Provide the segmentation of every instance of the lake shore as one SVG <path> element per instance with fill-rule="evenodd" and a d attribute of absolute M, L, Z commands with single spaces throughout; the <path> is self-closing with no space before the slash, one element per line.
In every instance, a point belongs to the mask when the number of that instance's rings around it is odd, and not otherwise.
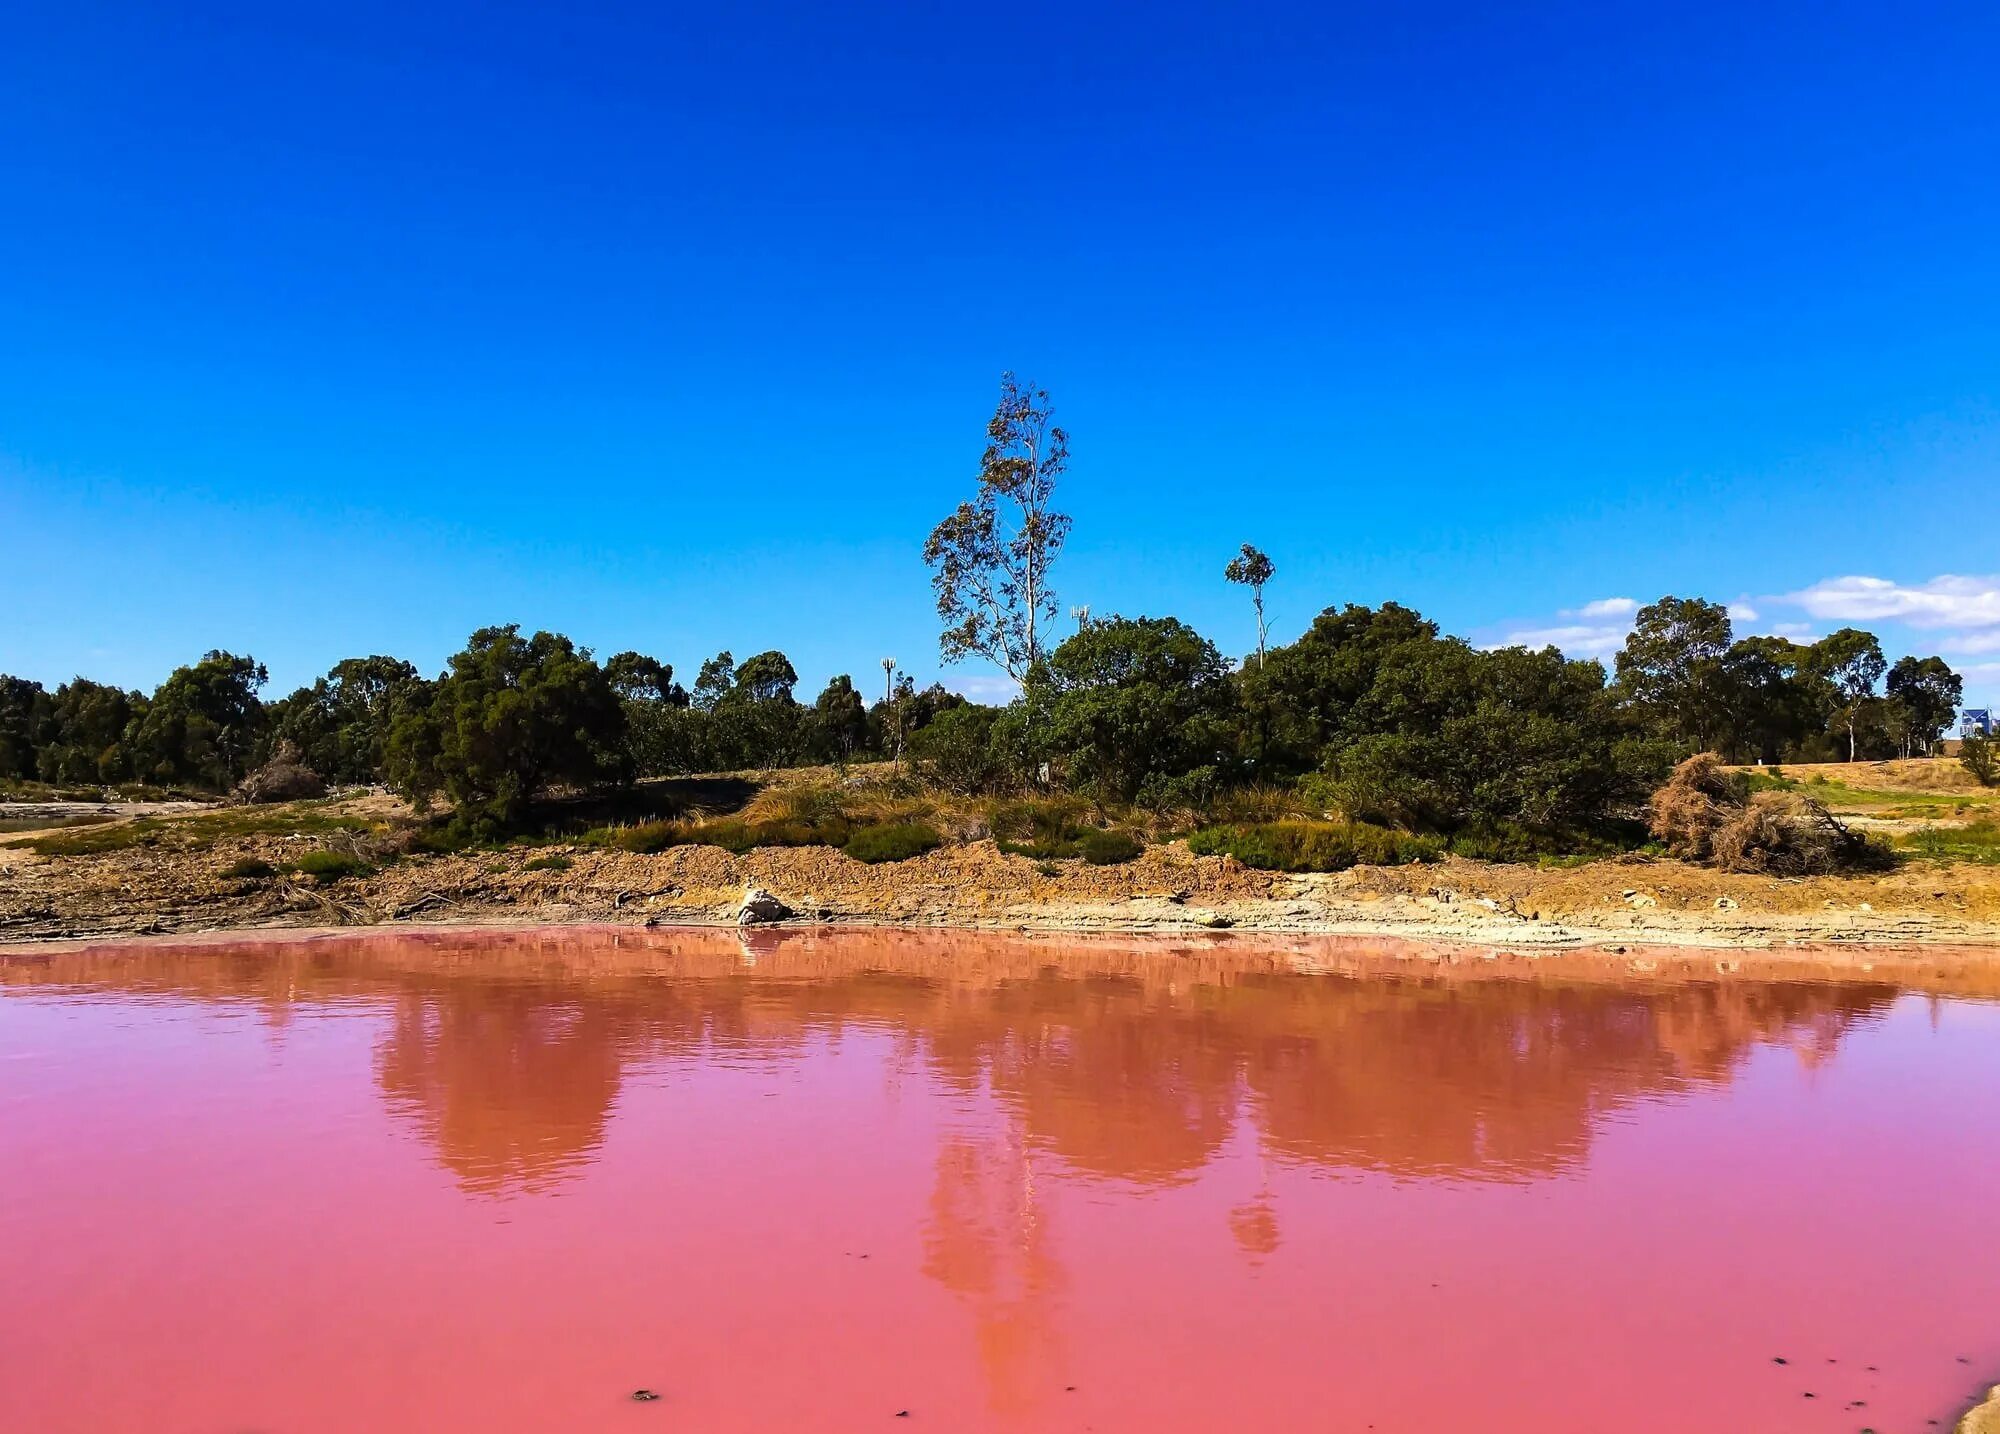
<path fill-rule="evenodd" d="M 1195 856 L 1182 841 L 1159 841 L 1133 860 L 1095 866 L 1082 859 L 1038 860 L 1002 851 L 990 838 L 952 841 L 914 858 L 868 864 L 827 846 L 759 847 L 737 854 L 715 845 L 683 845 L 652 853 L 550 841 L 444 854 L 371 855 L 364 838 L 351 870 L 313 876 L 298 867 L 312 853 L 339 852 L 359 827 L 388 832 L 408 816 L 399 803 L 379 795 L 282 808 L 100 814 L 111 825 L 82 829 L 84 840 L 45 854 L 20 836 L 0 845 L 0 944 L 308 927 L 595 923 L 735 926 L 748 890 L 770 893 L 798 925 L 1160 935 L 1231 931 L 1293 938 L 1353 936 L 1481 945 L 1542 952 L 1638 946 L 1739 952 L 1828 945 L 1983 947 L 2000 965 L 2000 864 L 1911 859 L 1882 874 L 1791 879 L 1730 873 L 1640 854 L 1569 864 L 1497 863 L 1460 859 L 1306 875 L 1257 870 L 1226 856 Z"/>

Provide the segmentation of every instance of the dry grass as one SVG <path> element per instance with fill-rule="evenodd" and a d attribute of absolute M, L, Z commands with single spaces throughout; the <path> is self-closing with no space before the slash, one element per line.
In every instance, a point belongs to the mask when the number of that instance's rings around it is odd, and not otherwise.
<path fill-rule="evenodd" d="M 1979 784 L 1954 756 L 1850 763 L 1785 763 L 1776 768 L 1744 767 L 1731 770 L 1753 773 L 1778 771 L 1788 779 L 1804 783 L 1828 782 L 1859 791 L 1907 793 L 1933 793 L 1951 795 L 1980 792 Z"/>

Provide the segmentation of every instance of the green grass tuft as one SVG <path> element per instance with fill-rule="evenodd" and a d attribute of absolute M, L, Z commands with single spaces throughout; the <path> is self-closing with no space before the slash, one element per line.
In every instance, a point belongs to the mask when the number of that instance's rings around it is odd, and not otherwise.
<path fill-rule="evenodd" d="M 1961 827 L 1929 827 L 1896 841 L 1899 852 L 1915 858 L 1944 861 L 1958 861 L 2000 865 L 2000 823 L 1989 818 Z"/>
<path fill-rule="evenodd" d="M 349 877 L 365 875 L 372 870 L 367 864 L 350 855 L 331 851 L 322 850 L 306 853 L 291 865 L 291 871 L 310 877 L 320 884 L 327 884 Z"/>
<path fill-rule="evenodd" d="M 857 860 L 871 864 L 905 859 L 923 854 L 941 845 L 942 837 L 933 827 L 922 823 L 890 823 L 862 827 L 854 831 L 843 847 L 846 854 Z"/>
<path fill-rule="evenodd" d="M 1188 837 L 1189 849 L 1198 855 L 1229 855 L 1255 869 L 1294 872 L 1331 872 L 1357 865 L 1396 865 L 1435 860 L 1443 851 L 1440 841 L 1362 822 L 1287 822 L 1207 827 Z"/>

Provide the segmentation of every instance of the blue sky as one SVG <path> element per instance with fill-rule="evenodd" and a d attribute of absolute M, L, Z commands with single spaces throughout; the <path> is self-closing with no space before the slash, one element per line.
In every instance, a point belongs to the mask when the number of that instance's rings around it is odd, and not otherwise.
<path fill-rule="evenodd" d="M 1739 603 L 1745 631 L 1873 625 L 1893 650 L 1945 651 L 1969 676 L 1969 697 L 2000 695 L 2000 107 L 1992 103 L 2000 17 L 1993 7 L 1834 3 L 1804 5 L 1348 6 L 509 6 L 31 4 L 11 10 L 0 76 L 0 668 L 56 683 L 77 671 L 144 687 L 213 645 L 260 656 L 281 691 L 350 654 L 393 651 L 434 670 L 475 625 L 511 620 L 694 667 L 715 649 L 788 651 L 808 686 L 896 655 L 917 675 L 982 690 L 980 668 L 941 669 L 920 542 L 970 487 L 1000 371 L 1048 385 L 1074 438 L 1063 601 L 1189 619 L 1234 653 L 1255 641 L 1248 605 L 1220 571 L 1244 539 L 1271 552 L 1273 635 L 1287 638 L 1330 602 L 1400 600 L 1485 643 L 1525 634 L 1595 655 L 1614 647 L 1630 604 L 1673 591 Z"/>

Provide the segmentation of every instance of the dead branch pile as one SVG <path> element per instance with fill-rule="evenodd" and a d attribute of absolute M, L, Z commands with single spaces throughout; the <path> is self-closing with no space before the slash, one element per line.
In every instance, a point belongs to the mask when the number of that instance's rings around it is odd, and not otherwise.
<path fill-rule="evenodd" d="M 326 787 L 322 777 L 304 765 L 301 749 L 291 741 L 280 741 L 271 758 L 265 765 L 247 775 L 235 790 L 236 799 L 251 804 L 272 803 L 317 798 L 325 795 Z"/>
<path fill-rule="evenodd" d="M 1652 834 L 1678 859 L 1715 866 L 1724 871 L 1787 876 L 1823 875 L 1884 868 L 1892 860 L 1886 846 L 1850 829 L 1820 803 L 1797 793 L 1781 791 L 1750 792 L 1744 779 L 1726 772 L 1718 755 L 1707 752 L 1685 759 L 1652 798 L 1649 809 Z"/>

